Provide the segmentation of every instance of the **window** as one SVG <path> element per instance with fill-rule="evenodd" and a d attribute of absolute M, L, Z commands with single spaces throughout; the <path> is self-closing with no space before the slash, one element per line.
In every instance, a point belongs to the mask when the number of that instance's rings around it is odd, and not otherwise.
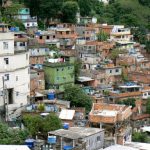
<path fill-rule="evenodd" d="M 55 35 L 53 35 L 53 38 L 55 38 Z"/>
<path fill-rule="evenodd" d="M 64 68 L 62 68 L 62 71 L 64 71 Z"/>
<path fill-rule="evenodd" d="M 5 81 L 8 81 L 9 79 L 9 74 L 5 74 L 4 77 Z"/>
<path fill-rule="evenodd" d="M 8 42 L 3 42 L 3 49 L 8 49 Z"/>
<path fill-rule="evenodd" d="M 112 70 L 110 70 L 110 73 L 112 73 Z"/>
<path fill-rule="evenodd" d="M 59 69 L 56 70 L 59 71 Z"/>
<path fill-rule="evenodd" d="M 40 79 L 38 82 L 39 87 L 42 83 L 42 81 Z"/>
<path fill-rule="evenodd" d="M 38 37 L 41 39 L 42 39 L 42 36 Z"/>
<path fill-rule="evenodd" d="M 21 42 L 20 45 L 21 46 L 25 46 L 25 42 Z"/>
<path fill-rule="evenodd" d="M 99 136 L 97 136 L 97 141 L 101 141 L 101 137 Z"/>
<path fill-rule="evenodd" d="M 16 92 L 16 96 L 19 96 L 19 92 Z"/>
<path fill-rule="evenodd" d="M 18 76 L 16 76 L 16 81 L 18 81 Z"/>
<path fill-rule="evenodd" d="M 47 35 L 46 39 L 50 39 L 49 35 L 48 37 Z"/>
<path fill-rule="evenodd" d="M 5 64 L 9 65 L 7 64 L 9 64 L 9 59 L 8 58 L 4 58 Z"/>
<path fill-rule="evenodd" d="M 116 69 L 116 72 L 119 72 L 119 69 Z"/>

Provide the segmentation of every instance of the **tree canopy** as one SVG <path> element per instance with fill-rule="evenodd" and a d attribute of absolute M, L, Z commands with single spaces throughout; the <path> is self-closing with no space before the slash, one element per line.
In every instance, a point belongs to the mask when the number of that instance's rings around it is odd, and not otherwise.
<path fill-rule="evenodd" d="M 65 100 L 67 100 L 71 101 L 71 106 L 74 107 L 74 106 L 77 107 L 85 107 L 85 108 L 88 113 L 91 109 L 92 104 L 92 100 L 90 96 L 86 95 L 86 93 L 77 85 L 73 85 L 75 86 L 66 86 L 65 89 L 64 93 L 65 97 L 64 95 Z"/>
<path fill-rule="evenodd" d="M 48 131 L 52 131 L 58 129 L 62 127 L 61 121 L 54 113 L 50 113 L 49 115 L 44 118 L 39 115 L 24 115 L 23 118 L 24 125 L 25 125 L 31 135 L 34 137 L 40 132 L 45 136 L 46 136 Z"/>
<path fill-rule="evenodd" d="M 146 106 L 146 113 L 150 114 L 150 97 L 147 101 Z"/>
<path fill-rule="evenodd" d="M 78 10 L 78 6 L 77 2 L 69 1 L 65 2 L 64 1 L 62 8 L 62 19 L 61 17 L 62 22 L 75 23 L 76 23 L 76 15 Z"/>
<path fill-rule="evenodd" d="M 15 144 L 19 145 L 20 144 L 24 144 L 25 139 L 28 137 L 28 133 L 27 130 L 14 129 L 8 128 L 7 124 L 1 122 L 0 125 L 0 144 L 12 144 L 16 145 Z"/>
<path fill-rule="evenodd" d="M 32 16 L 37 16 L 39 22 L 43 22 L 47 23 L 51 20 L 59 19 L 63 22 L 66 22 L 75 23 L 76 16 L 76 12 L 79 11 L 81 15 L 81 16 L 85 17 L 86 16 L 93 17 L 93 16 L 97 17 L 98 21 L 98 22 L 102 23 L 115 24 L 123 24 L 127 26 L 137 27 L 139 26 L 143 26 L 149 29 L 150 31 L 150 24 L 149 26 L 150 18 L 150 1 L 148 0 L 111 0 L 108 5 L 104 5 L 104 3 L 97 0 L 43 0 L 19 0 L 20 4 L 22 4 L 26 6 L 24 7 L 29 7 Z M 16 1 L 18 0 L 13 0 L 13 5 L 18 2 Z"/>

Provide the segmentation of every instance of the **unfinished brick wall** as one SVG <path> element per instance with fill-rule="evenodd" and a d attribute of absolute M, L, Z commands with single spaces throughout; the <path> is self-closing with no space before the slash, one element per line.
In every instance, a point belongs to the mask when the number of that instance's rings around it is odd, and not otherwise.
<path fill-rule="evenodd" d="M 110 117 L 102 116 L 96 115 L 98 116 L 91 114 L 89 116 L 89 121 L 95 123 L 101 123 L 99 122 L 106 123 L 115 123 L 117 121 L 117 117 L 115 116 Z"/>

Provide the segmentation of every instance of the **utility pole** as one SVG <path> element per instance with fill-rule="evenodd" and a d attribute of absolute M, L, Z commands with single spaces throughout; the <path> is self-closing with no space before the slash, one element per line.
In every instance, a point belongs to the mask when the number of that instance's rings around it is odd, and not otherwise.
<path fill-rule="evenodd" d="M 4 118 L 7 116 L 5 115 L 6 113 L 5 100 L 5 83 L 4 76 L 2 77 L 3 87 L 3 102 L 4 106 L 3 104 L 4 108 L 3 107 L 4 110 Z"/>
<path fill-rule="evenodd" d="M 7 120 L 7 114 L 8 112 L 6 108 L 7 103 L 6 102 L 7 98 L 6 95 L 7 97 L 6 93 L 5 82 L 4 76 L 2 77 L 3 85 L 3 96 L 4 110 L 4 118 L 6 122 Z"/>

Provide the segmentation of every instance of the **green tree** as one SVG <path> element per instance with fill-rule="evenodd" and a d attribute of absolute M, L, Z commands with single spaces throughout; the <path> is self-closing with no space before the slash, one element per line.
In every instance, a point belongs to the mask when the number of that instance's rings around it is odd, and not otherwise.
<path fill-rule="evenodd" d="M 81 16 L 89 16 L 91 11 L 91 7 L 90 3 L 91 5 L 90 0 L 78 0 L 78 4 L 80 9 L 80 12 Z"/>
<path fill-rule="evenodd" d="M 135 41 L 136 41 L 142 44 L 145 44 L 147 40 L 147 34 L 148 32 L 146 28 L 142 26 L 135 28 L 132 29 L 132 33 Z"/>
<path fill-rule="evenodd" d="M 91 109 L 92 104 L 92 100 L 90 96 L 86 95 L 82 89 L 77 85 L 73 85 L 75 86 L 67 86 L 65 87 L 64 96 L 65 100 L 67 100 L 71 101 L 71 106 L 74 107 L 74 106 L 77 107 L 85 107 L 85 108 L 88 113 Z"/>
<path fill-rule="evenodd" d="M 115 65 L 116 63 L 116 61 L 119 56 L 119 54 L 125 53 L 126 52 L 117 48 L 115 49 L 113 49 L 110 54 L 109 56 L 111 60 L 112 59 L 114 63 Z"/>
<path fill-rule="evenodd" d="M 62 128 L 62 123 L 60 119 L 55 115 L 57 114 L 52 113 L 51 114 L 47 116 L 43 119 L 44 121 L 43 120 L 42 134 L 43 132 L 46 136 L 47 134 L 47 132 L 56 130 Z"/>
<path fill-rule="evenodd" d="M 98 42 L 99 41 L 107 41 L 108 37 L 108 34 L 102 31 L 100 31 L 97 35 Z"/>
<path fill-rule="evenodd" d="M 146 113 L 150 114 L 150 97 L 147 101 L 146 106 Z"/>
<path fill-rule="evenodd" d="M 132 138 L 133 142 L 138 142 L 147 143 L 148 141 L 148 137 L 146 133 L 137 132 L 133 132 Z"/>
<path fill-rule="evenodd" d="M 29 131 L 29 133 L 33 136 L 34 136 L 39 132 L 40 132 L 42 127 L 43 121 L 41 116 L 39 115 L 31 115 L 27 114 L 29 115 L 24 115 L 23 118 L 23 122 L 25 126 L 26 126 Z"/>
<path fill-rule="evenodd" d="M 128 98 L 124 100 L 118 102 L 118 104 L 124 104 L 122 105 L 132 106 L 133 109 L 135 107 L 135 103 L 136 99 L 134 98 Z"/>
<path fill-rule="evenodd" d="M 65 1 L 62 7 L 62 19 L 61 17 L 62 22 L 72 23 L 76 23 L 76 15 L 78 10 L 78 6 L 77 2 L 71 1 L 67 1 L 66 3 Z"/>
<path fill-rule="evenodd" d="M 0 125 L 0 144 L 15 144 L 17 145 L 24 144 L 25 139 L 28 137 L 28 132 L 26 130 L 14 129 L 8 128 L 7 124 L 1 122 Z"/>
<path fill-rule="evenodd" d="M 27 7 L 31 9 L 30 10 L 31 16 L 39 16 L 41 12 L 40 6 L 42 2 L 42 0 L 22 0 Z"/>
<path fill-rule="evenodd" d="M 35 11 L 38 17 L 39 22 L 40 21 L 42 20 L 47 27 L 49 25 L 49 21 L 51 21 L 52 20 L 60 17 L 59 15 L 62 7 L 63 1 L 64 0 L 43 0 L 45 1 L 40 0 L 39 3 L 38 7 L 34 9 L 36 10 L 32 12 L 34 12 L 35 14 Z"/>
<path fill-rule="evenodd" d="M 58 129 L 62 127 L 61 120 L 53 113 L 50 114 L 44 118 L 39 115 L 32 115 L 28 114 L 23 116 L 23 120 L 24 124 L 29 131 L 30 134 L 34 137 L 40 132 L 45 137 L 47 136 L 47 132 L 50 131 L 52 131 Z"/>
<path fill-rule="evenodd" d="M 74 65 L 74 69 L 75 67 L 74 72 L 75 76 L 75 80 L 77 80 L 79 76 L 82 63 L 81 60 L 77 59 L 76 58 Z"/>
<path fill-rule="evenodd" d="M 150 41 L 146 41 L 146 50 L 149 54 L 150 52 Z"/>
<path fill-rule="evenodd" d="M 148 0 L 138 0 L 139 2 L 140 3 L 145 6 L 146 6 L 150 7 L 150 1 Z"/>

